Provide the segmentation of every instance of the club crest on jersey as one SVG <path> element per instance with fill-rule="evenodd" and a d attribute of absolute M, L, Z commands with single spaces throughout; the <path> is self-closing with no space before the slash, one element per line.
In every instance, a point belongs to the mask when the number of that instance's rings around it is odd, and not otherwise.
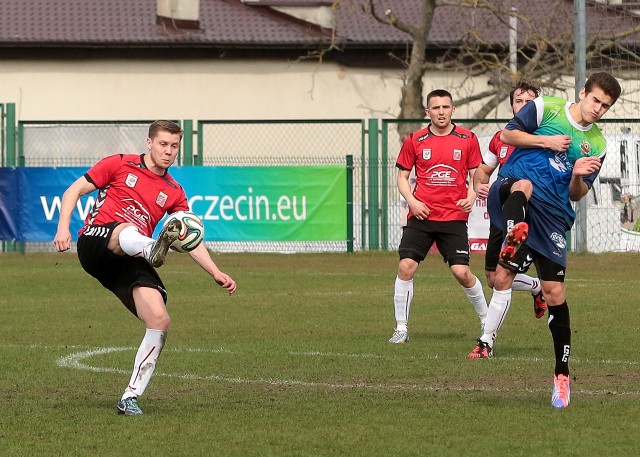
<path fill-rule="evenodd" d="M 427 149 L 423 149 L 422 152 L 422 158 L 425 160 L 429 160 L 431 157 L 431 149 L 429 148 Z"/>
<path fill-rule="evenodd" d="M 461 160 L 462 152 L 460 149 L 454 149 L 453 152 L 453 160 Z"/>
<path fill-rule="evenodd" d="M 499 157 L 501 158 L 505 158 L 507 155 L 508 151 L 508 147 L 507 146 L 503 146 L 500 148 Z"/>
<path fill-rule="evenodd" d="M 129 187 L 133 188 L 136 185 L 138 178 L 137 176 L 131 173 L 129 173 L 125 181 L 125 184 Z"/>
<path fill-rule="evenodd" d="M 589 143 L 586 141 L 584 141 L 580 146 L 581 151 L 582 155 L 586 156 L 590 155 L 591 149 L 590 143 Z"/>
<path fill-rule="evenodd" d="M 161 192 L 159 192 L 159 193 L 156 200 L 156 204 L 163 208 L 166 203 L 168 197 L 165 193 Z"/>

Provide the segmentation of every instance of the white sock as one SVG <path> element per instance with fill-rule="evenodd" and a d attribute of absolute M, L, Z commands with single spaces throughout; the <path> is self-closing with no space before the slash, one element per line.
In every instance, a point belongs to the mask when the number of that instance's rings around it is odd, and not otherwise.
<path fill-rule="evenodd" d="M 407 280 L 409 281 L 402 280 L 397 277 L 395 283 L 394 305 L 395 313 L 395 318 L 397 323 L 396 330 L 403 331 L 407 331 L 408 319 L 410 307 L 414 291 L 413 284 L 413 280 Z"/>
<path fill-rule="evenodd" d="M 484 333 L 480 339 L 492 347 L 497 333 L 505 318 L 510 306 L 511 302 L 512 289 L 508 289 L 503 291 L 497 291 L 494 287 L 492 297 L 490 301 L 486 320 L 485 322 Z"/>
<path fill-rule="evenodd" d="M 129 226 L 122 230 L 119 235 L 119 244 L 123 251 L 127 254 L 134 257 L 143 257 L 147 258 L 148 252 L 145 252 L 145 248 L 148 251 L 148 247 L 154 243 L 154 239 L 141 234 L 135 226 Z"/>
<path fill-rule="evenodd" d="M 145 335 L 140 345 L 135 358 L 133 372 L 128 386 L 123 394 L 122 399 L 142 396 L 148 384 L 155 369 L 156 362 L 164 346 L 166 338 L 167 332 L 165 331 L 153 329 L 146 329 Z"/>
<path fill-rule="evenodd" d="M 514 279 L 512 286 L 512 290 L 517 291 L 528 291 L 534 295 L 540 292 L 541 288 L 541 284 L 539 279 L 523 274 L 517 274 Z"/>
<path fill-rule="evenodd" d="M 476 281 L 474 285 L 470 288 L 462 287 L 464 292 L 467 297 L 469 301 L 473 306 L 479 318 L 482 326 L 484 322 L 487 315 L 487 306 L 486 297 L 485 297 L 482 284 L 478 278 L 474 276 Z"/>

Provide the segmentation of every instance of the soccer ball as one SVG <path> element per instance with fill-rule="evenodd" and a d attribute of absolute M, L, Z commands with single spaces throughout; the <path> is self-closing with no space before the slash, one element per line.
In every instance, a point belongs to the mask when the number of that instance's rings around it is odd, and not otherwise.
<path fill-rule="evenodd" d="M 182 227 L 176 240 L 170 246 L 173 250 L 184 253 L 192 251 L 202 242 L 204 235 L 204 227 L 200 218 L 192 212 L 186 211 L 179 211 L 169 215 L 164 224 L 166 225 L 171 221 L 177 219 L 181 221 Z"/>

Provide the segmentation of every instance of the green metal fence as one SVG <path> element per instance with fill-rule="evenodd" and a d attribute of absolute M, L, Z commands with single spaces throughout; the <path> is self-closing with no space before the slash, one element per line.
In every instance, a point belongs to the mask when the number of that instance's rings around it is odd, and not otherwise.
<path fill-rule="evenodd" d="M 176 166 L 270 166 L 341 165 L 347 168 L 348 186 L 348 198 L 347 233 L 343 242 L 208 242 L 208 247 L 220 251 L 287 252 L 347 252 L 366 248 L 366 241 L 358 236 L 364 231 L 356 229 L 366 217 L 366 204 L 353 191 L 364 186 L 363 160 L 364 120 L 280 120 L 198 121 L 196 131 L 192 120 L 186 120 L 181 122 L 185 133 L 181 150 Z M 33 167 L 46 166 L 90 166 L 105 156 L 118 153 L 145 153 L 148 126 L 152 121 L 142 121 L 20 121 L 17 125 L 17 165 Z M 52 251 L 51 243 L 27 243 L 21 248 L 27 251 Z"/>
<path fill-rule="evenodd" d="M 7 104 L 0 104 L 0 139 L 1 161 L 2 166 L 17 166 L 15 150 L 16 146 L 15 127 L 16 123 L 15 114 L 15 103 L 9 103 Z"/>
<path fill-rule="evenodd" d="M 426 120 L 364 119 L 330 119 L 326 120 L 219 120 L 181 121 L 185 134 L 177 166 L 268 166 L 340 164 L 346 166 L 349 178 L 350 212 L 347 238 L 342 242 L 269 243 L 243 242 L 211 243 L 211 249 L 223 251 L 271 251 L 280 252 L 380 250 L 395 250 L 399 244 L 406 205 L 397 191 L 395 162 L 404 133 L 426 126 Z M 146 149 L 145 141 L 150 120 L 119 121 L 16 121 L 14 104 L 1 104 L 0 108 L 1 120 L 2 166 L 90 166 L 103 157 L 117 153 L 143 153 Z M 607 159 L 594 188 L 586 200 L 587 215 L 583 224 L 571 233 L 572 240 L 577 229 L 581 231 L 590 252 L 625 249 L 625 230 L 631 231 L 637 224 L 640 189 L 640 119 L 603 120 L 600 125 L 609 142 Z M 471 129 L 478 135 L 481 147 L 485 151 L 493 134 L 505 125 L 506 119 L 480 120 L 459 118 L 455 123 Z M 18 249 L 30 251 L 52 250 L 52 243 L 31 243 Z M 3 243 L 4 250 L 17 248 L 10 243 Z"/>
<path fill-rule="evenodd" d="M 640 212 L 640 119 L 606 119 L 597 123 L 607 138 L 607 154 L 598 178 L 589 194 L 582 200 L 583 208 L 576 208 L 578 215 L 575 226 L 568 235 L 570 249 L 577 251 L 601 252 L 623 250 L 640 250 L 640 224 L 637 217 Z M 426 126 L 426 120 L 381 120 L 381 164 L 379 168 L 380 190 L 380 212 L 376 215 L 378 223 L 381 249 L 397 249 L 402 233 L 401 227 L 406 213 L 406 205 L 395 186 L 396 175 L 395 160 L 401 145 L 401 135 L 398 131 L 410 125 L 410 130 Z M 493 134 L 505 126 L 507 119 L 480 120 L 475 119 L 455 119 L 455 123 L 472 130 L 478 136 L 482 152 L 486 151 Z M 583 211 L 582 220 L 579 211 Z M 578 244 L 581 238 L 583 245 Z"/>
<path fill-rule="evenodd" d="M 342 165 L 346 167 L 351 180 L 348 184 L 355 190 L 365 185 L 365 174 L 362 168 L 364 153 L 365 124 L 363 120 L 333 119 L 329 120 L 202 120 L 197 122 L 197 152 L 194 157 L 194 164 L 208 166 L 273 166 Z M 366 202 L 352 191 L 349 205 L 351 225 L 348 229 L 347 240 L 340 242 L 280 242 L 276 243 L 254 242 L 212 242 L 211 248 L 222 251 L 237 250 L 292 252 L 323 251 L 336 251 L 341 252 L 365 248 L 365 240 L 361 236 L 362 231 L 358 229 L 366 219 Z"/>

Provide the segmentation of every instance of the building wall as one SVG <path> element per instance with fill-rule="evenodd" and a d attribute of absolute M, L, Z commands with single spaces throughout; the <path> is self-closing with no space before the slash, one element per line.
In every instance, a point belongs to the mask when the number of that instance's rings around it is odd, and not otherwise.
<path fill-rule="evenodd" d="M 18 120 L 101 120 L 174 118 L 179 119 L 264 119 L 389 118 L 398 115 L 402 71 L 344 67 L 332 63 L 271 61 L 253 62 L 225 60 L 173 60 L 169 61 L 101 59 L 97 60 L 0 60 L 0 102 L 15 102 Z M 455 93 L 462 83 L 462 78 L 434 73 L 425 77 L 425 93 L 436 88 L 445 88 Z M 460 107 L 455 117 L 473 117 L 466 107 Z M 483 90 L 486 86 L 476 81 L 473 86 L 464 87 L 465 91 Z M 500 117 L 509 117 L 508 101 L 502 105 Z"/>

